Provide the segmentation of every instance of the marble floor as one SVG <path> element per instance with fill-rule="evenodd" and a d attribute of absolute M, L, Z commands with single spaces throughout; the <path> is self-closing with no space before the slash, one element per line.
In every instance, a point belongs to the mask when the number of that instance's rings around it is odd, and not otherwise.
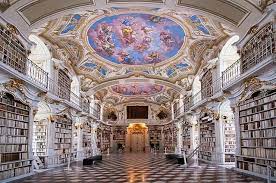
<path fill-rule="evenodd" d="M 35 175 L 22 180 L 15 181 L 14 183 L 39 183 L 86 182 L 91 182 L 100 183 L 98 182 L 115 183 L 119 182 L 126 183 L 146 182 L 159 183 L 181 183 L 185 182 L 190 183 L 203 183 L 220 182 L 227 183 L 225 182 L 234 183 L 261 183 L 262 181 L 252 177 L 245 176 L 224 168 L 206 164 L 195 164 L 185 168 L 170 161 L 165 159 L 164 155 L 142 154 L 119 154 L 117 155 L 112 155 L 105 157 L 102 162 L 92 166 L 82 166 L 81 162 L 72 164 L 71 169 L 69 171 L 64 167 L 57 168 L 41 173 Z"/>

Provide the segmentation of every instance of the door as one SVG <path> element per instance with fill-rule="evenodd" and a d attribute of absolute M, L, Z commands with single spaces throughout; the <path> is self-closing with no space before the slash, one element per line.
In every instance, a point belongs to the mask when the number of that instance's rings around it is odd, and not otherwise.
<path fill-rule="evenodd" d="M 144 150 L 145 143 L 144 141 L 144 137 L 142 133 L 135 133 L 131 135 L 131 146 L 132 152 L 143 152 Z"/>

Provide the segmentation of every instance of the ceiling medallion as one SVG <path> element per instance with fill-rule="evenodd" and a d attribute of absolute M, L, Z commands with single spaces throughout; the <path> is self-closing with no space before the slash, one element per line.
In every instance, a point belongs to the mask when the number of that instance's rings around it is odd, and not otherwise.
<path fill-rule="evenodd" d="M 147 13 L 125 13 L 102 17 L 96 21 L 93 21 L 89 26 L 87 30 L 87 39 L 88 45 L 96 55 L 98 59 L 107 61 L 110 64 L 118 65 L 122 64 L 134 66 L 139 66 L 162 63 L 169 60 L 176 58 L 184 45 L 185 39 L 185 32 L 181 25 L 166 17 L 157 16 Z"/>

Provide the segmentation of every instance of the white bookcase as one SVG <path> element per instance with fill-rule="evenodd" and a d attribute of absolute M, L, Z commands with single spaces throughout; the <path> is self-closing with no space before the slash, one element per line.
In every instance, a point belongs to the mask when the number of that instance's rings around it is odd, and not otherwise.
<path fill-rule="evenodd" d="M 250 98 L 244 101 L 239 104 L 239 118 L 240 132 L 241 140 L 240 153 L 237 157 L 237 168 L 249 173 L 262 177 L 267 176 L 267 166 L 270 166 L 274 168 L 273 176 L 276 176 L 276 170 L 275 172 L 276 164 L 276 106 L 276 90 L 272 91 L 268 91 L 264 92 L 256 93 Z"/>
<path fill-rule="evenodd" d="M 0 97 L 0 181 L 6 179 L 30 173 L 32 172 L 32 161 L 30 158 L 31 156 L 29 152 L 29 145 L 28 143 L 29 139 L 28 134 L 29 136 L 30 109 L 27 105 L 15 100 L 11 94 L 5 94 L 4 97 Z"/>

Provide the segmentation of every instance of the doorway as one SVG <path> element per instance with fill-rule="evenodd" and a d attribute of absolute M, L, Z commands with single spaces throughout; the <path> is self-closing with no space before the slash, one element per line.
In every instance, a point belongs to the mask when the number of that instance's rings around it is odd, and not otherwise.
<path fill-rule="evenodd" d="M 148 129 L 145 124 L 141 123 L 136 123 L 134 124 L 130 124 L 128 128 L 127 129 L 128 133 L 127 144 L 129 152 L 139 153 L 140 152 L 146 152 L 147 141 L 148 135 Z"/>

